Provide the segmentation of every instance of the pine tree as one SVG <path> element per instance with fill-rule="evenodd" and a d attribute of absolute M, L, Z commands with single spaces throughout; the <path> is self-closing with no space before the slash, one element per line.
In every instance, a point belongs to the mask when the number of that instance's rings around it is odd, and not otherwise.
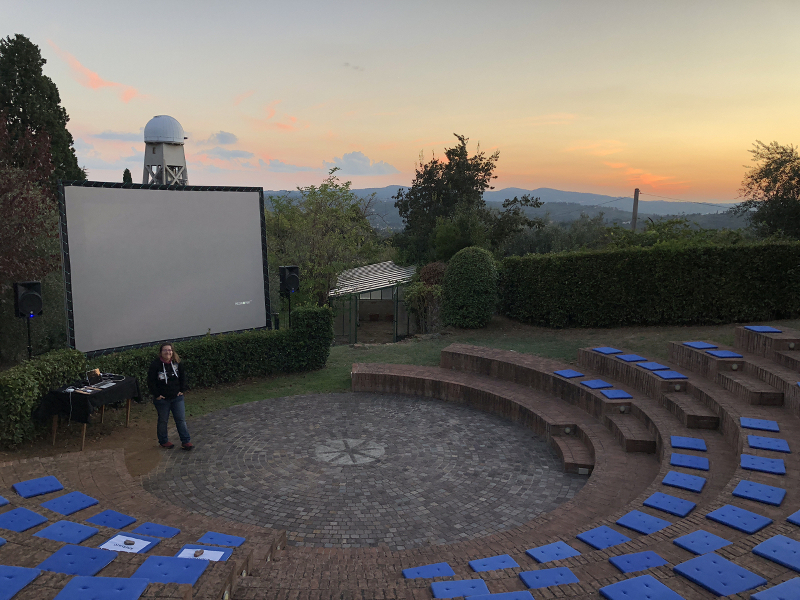
<path fill-rule="evenodd" d="M 128 183 L 132 184 L 133 183 L 131 171 L 127 168 L 125 168 L 123 174 L 123 183 Z"/>

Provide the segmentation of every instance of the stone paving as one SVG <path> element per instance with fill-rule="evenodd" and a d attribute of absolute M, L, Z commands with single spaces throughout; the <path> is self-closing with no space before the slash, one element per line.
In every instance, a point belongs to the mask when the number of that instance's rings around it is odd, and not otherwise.
<path fill-rule="evenodd" d="M 506 419 L 471 408 L 437 400 L 396 395 L 343 393 L 288 397 L 244 404 L 189 421 L 194 452 L 167 451 L 157 469 L 143 479 L 143 486 L 158 497 L 198 513 L 287 531 L 290 546 L 351 548 L 384 545 L 394 551 L 467 540 L 516 527 L 572 498 L 586 482 L 586 477 L 563 473 L 558 456 L 540 436 Z"/>

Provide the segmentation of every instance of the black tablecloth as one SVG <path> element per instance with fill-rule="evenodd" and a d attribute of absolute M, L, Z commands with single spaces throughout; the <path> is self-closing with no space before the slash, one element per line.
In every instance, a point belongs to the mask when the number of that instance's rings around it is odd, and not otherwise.
<path fill-rule="evenodd" d="M 101 406 L 133 399 L 139 400 L 141 396 L 138 381 L 135 377 L 126 377 L 119 381 L 115 381 L 114 385 L 88 395 L 77 392 L 69 392 L 65 391 L 67 387 L 81 388 L 80 383 L 55 390 L 51 390 L 43 399 L 35 414 L 39 418 L 47 418 L 57 415 L 81 423 L 88 423 L 90 415 Z"/>

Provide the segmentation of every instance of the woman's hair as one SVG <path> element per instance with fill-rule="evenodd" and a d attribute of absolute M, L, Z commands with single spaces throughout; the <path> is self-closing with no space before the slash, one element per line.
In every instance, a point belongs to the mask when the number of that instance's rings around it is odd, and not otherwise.
<path fill-rule="evenodd" d="M 160 345 L 159 352 L 159 357 L 166 346 L 170 346 L 173 351 L 172 360 L 176 363 L 180 363 L 181 361 L 180 357 L 174 348 L 173 344 L 169 342 L 165 342 Z"/>

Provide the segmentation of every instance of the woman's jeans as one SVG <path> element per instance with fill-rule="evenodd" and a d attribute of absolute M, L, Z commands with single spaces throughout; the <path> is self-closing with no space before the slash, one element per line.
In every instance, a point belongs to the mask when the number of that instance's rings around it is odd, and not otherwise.
<path fill-rule="evenodd" d="M 168 433 L 167 429 L 169 414 L 171 411 L 173 416 L 181 442 L 187 444 L 190 440 L 190 435 L 186 426 L 184 397 L 180 395 L 170 399 L 155 399 L 154 404 L 158 414 L 157 431 L 158 443 L 163 444 L 168 442 Z"/>

